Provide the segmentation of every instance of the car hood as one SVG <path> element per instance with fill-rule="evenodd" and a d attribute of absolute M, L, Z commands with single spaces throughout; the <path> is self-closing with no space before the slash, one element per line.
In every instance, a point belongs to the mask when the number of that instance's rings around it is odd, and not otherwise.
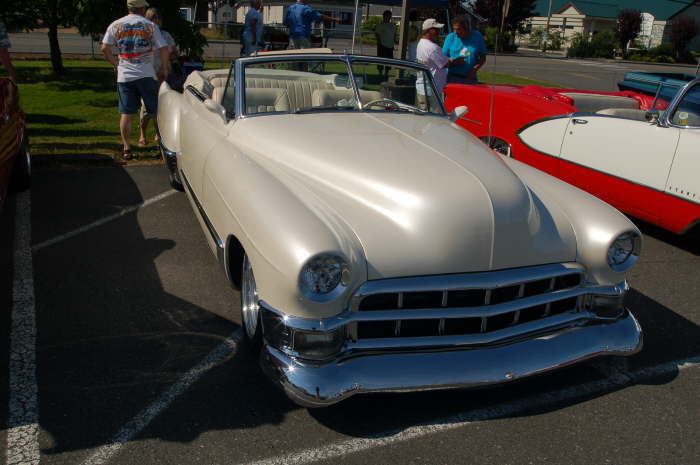
<path fill-rule="evenodd" d="M 239 120 L 229 135 L 240 150 L 270 172 L 311 208 L 326 216 L 331 215 L 345 223 L 361 243 L 367 262 L 369 279 L 493 270 L 576 260 L 576 241 L 569 220 L 553 206 L 546 206 L 513 172 L 502 160 L 471 135 L 442 117 L 389 112 L 365 113 L 358 112 L 262 116 Z"/>

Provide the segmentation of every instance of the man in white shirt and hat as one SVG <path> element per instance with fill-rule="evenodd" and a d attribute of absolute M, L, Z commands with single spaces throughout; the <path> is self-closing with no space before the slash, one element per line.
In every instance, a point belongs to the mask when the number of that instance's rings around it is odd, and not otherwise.
<path fill-rule="evenodd" d="M 438 93 L 438 97 L 442 99 L 443 89 L 447 81 L 447 68 L 451 66 L 462 64 L 465 58 L 461 57 L 453 60 L 444 55 L 441 48 L 436 42 L 440 31 L 444 26 L 444 24 L 439 23 L 433 18 L 429 18 L 424 21 L 422 25 L 422 30 L 423 34 L 417 46 L 416 55 L 416 61 L 425 65 L 430 69 Z M 425 87 L 421 86 L 417 84 L 417 92 L 421 95 L 425 95 L 424 91 Z"/>

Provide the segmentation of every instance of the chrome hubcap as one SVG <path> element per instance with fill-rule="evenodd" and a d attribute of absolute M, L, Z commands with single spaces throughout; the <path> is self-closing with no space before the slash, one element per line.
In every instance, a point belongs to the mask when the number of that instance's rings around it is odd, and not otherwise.
<path fill-rule="evenodd" d="M 255 336 L 259 319 L 259 309 L 257 289 L 252 267 L 246 254 L 243 263 L 241 288 L 242 302 L 242 317 L 248 338 L 251 339 Z"/>

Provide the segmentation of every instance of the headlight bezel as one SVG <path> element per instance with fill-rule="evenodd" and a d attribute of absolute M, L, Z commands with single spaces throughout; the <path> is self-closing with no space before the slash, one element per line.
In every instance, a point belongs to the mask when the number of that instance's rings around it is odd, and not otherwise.
<path fill-rule="evenodd" d="M 637 232 L 633 230 L 628 230 L 614 237 L 614 238 L 609 244 L 606 250 L 606 261 L 611 270 L 618 272 L 625 272 L 635 265 L 639 257 L 641 250 L 641 235 Z M 623 240 L 627 241 L 627 240 L 631 241 L 631 249 L 623 261 L 616 262 L 611 259 L 611 252 L 618 242 Z M 619 246 L 616 250 L 620 250 Z"/>
<path fill-rule="evenodd" d="M 300 291 L 306 298 L 313 301 L 322 303 L 331 301 L 336 299 L 345 293 L 350 282 L 351 276 L 351 269 L 346 259 L 340 253 L 327 253 L 323 252 L 315 255 L 309 258 L 302 266 L 299 272 L 297 283 Z M 322 291 L 309 285 L 308 281 L 305 276 L 310 267 L 317 265 L 323 260 L 328 261 L 335 261 L 339 268 L 337 275 L 337 279 L 333 288 L 326 292 Z"/>

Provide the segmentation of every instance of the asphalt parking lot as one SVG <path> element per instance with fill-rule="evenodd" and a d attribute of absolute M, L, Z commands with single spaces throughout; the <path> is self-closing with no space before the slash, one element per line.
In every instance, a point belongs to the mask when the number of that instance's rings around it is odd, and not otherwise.
<path fill-rule="evenodd" d="M 293 405 L 265 379 L 252 356 L 240 344 L 238 293 L 227 284 L 184 194 L 169 189 L 165 167 L 69 166 L 36 168 L 32 192 L 12 198 L 0 215 L 0 269 L 10 271 L 0 274 L 1 337 L 0 362 L 0 421 L 10 427 L 0 432 L 4 463 L 84 464 L 186 464 L 425 463 L 700 464 L 700 278 L 700 240 L 679 238 L 647 225 L 640 225 L 645 233 L 643 256 L 629 278 L 633 288 L 627 302 L 645 329 L 645 349 L 633 358 L 597 360 L 516 384 L 486 390 L 357 396 L 330 408 L 310 411 Z"/>

